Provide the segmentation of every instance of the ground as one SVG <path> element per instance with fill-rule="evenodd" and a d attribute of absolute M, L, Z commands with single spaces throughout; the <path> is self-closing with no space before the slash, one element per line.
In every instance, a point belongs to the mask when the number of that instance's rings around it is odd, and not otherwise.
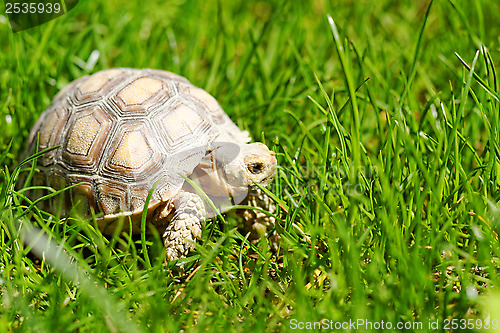
<path fill-rule="evenodd" d="M 4 13 L 0 17 L 0 137 L 1 188 L 0 193 L 0 331 L 127 331 L 148 332 L 214 330 L 285 331 L 321 327 L 348 332 L 408 329 L 420 332 L 476 330 L 498 327 L 500 318 L 499 303 L 500 151 L 499 117 L 500 3 L 486 0 L 414 1 L 230 1 L 172 0 L 168 1 L 80 1 L 70 12 L 41 26 L 13 34 Z M 136 238 L 118 234 L 105 239 L 90 222 L 75 219 L 70 223 L 36 210 L 24 201 L 18 174 L 30 127 L 60 89 L 82 75 L 117 66 L 165 69 L 179 74 L 213 94 L 236 124 L 276 152 L 279 166 L 277 177 L 267 192 L 278 208 L 274 230 L 255 244 L 247 240 L 238 215 L 232 213 L 209 220 L 198 246 L 184 263 L 165 263 L 160 235 Z"/>

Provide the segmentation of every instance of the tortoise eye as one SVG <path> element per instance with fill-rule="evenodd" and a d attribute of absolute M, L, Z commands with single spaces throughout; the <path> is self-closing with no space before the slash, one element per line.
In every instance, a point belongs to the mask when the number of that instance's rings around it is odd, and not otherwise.
<path fill-rule="evenodd" d="M 263 168 L 263 164 L 261 163 L 253 163 L 248 166 L 248 170 L 253 174 L 258 174 L 262 172 Z"/>

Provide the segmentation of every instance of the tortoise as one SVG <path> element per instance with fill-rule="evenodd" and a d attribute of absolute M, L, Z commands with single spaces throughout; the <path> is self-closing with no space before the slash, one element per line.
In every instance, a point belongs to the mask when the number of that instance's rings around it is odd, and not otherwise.
<path fill-rule="evenodd" d="M 167 259 L 174 260 L 185 257 L 193 248 L 196 240 L 200 239 L 205 220 L 218 212 L 225 212 L 231 204 L 241 203 L 249 193 L 269 184 L 275 175 L 277 163 L 274 152 L 261 142 L 252 143 L 248 132 L 240 130 L 231 120 L 212 96 L 202 89 L 194 86 L 184 77 L 170 72 L 152 69 L 112 68 L 82 77 L 70 83 L 57 94 L 52 103 L 42 114 L 30 132 L 27 153 L 31 155 L 51 147 L 58 147 L 37 158 L 37 171 L 32 178 L 33 190 L 27 195 L 34 200 L 47 194 L 46 186 L 56 190 L 68 188 L 53 199 L 40 201 L 42 209 L 65 216 L 76 213 L 95 218 L 100 230 L 105 234 L 112 234 L 118 226 L 129 232 L 129 221 L 119 223 L 120 217 L 130 217 L 132 233 L 141 233 L 141 214 L 146 211 L 147 223 L 162 233 Z"/>

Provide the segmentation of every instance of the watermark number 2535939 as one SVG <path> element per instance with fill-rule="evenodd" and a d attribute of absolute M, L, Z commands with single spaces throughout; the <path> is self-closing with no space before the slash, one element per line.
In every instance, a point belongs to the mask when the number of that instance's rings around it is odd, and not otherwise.
<path fill-rule="evenodd" d="M 14 33 L 40 25 L 63 15 L 70 10 L 75 7 L 79 0 L 40 0 L 36 1 L 16 0 L 12 1 L 4 0 L 5 6 L 5 13 L 8 15 L 11 27 Z"/>

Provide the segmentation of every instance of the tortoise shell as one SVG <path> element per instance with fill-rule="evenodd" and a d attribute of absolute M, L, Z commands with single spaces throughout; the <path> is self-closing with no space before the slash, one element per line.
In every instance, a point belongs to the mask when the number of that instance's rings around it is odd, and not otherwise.
<path fill-rule="evenodd" d="M 33 185 L 48 185 L 56 190 L 72 185 L 77 185 L 62 193 L 56 209 L 68 210 L 76 205 L 86 214 L 100 214 L 106 218 L 142 213 L 149 192 L 156 184 L 147 209 L 152 210 L 161 203 L 168 202 L 181 188 L 185 180 L 199 162 L 203 153 L 198 148 L 215 141 L 242 143 L 250 141 L 248 132 L 240 130 L 228 117 L 214 98 L 207 92 L 194 86 L 185 78 L 166 71 L 146 69 L 114 68 L 75 80 L 58 93 L 51 104 L 35 124 L 29 136 L 28 153 L 32 154 L 50 147 L 61 146 L 37 158 L 39 172 L 34 175 Z M 43 190 L 38 190 L 38 197 L 43 195 Z"/>

